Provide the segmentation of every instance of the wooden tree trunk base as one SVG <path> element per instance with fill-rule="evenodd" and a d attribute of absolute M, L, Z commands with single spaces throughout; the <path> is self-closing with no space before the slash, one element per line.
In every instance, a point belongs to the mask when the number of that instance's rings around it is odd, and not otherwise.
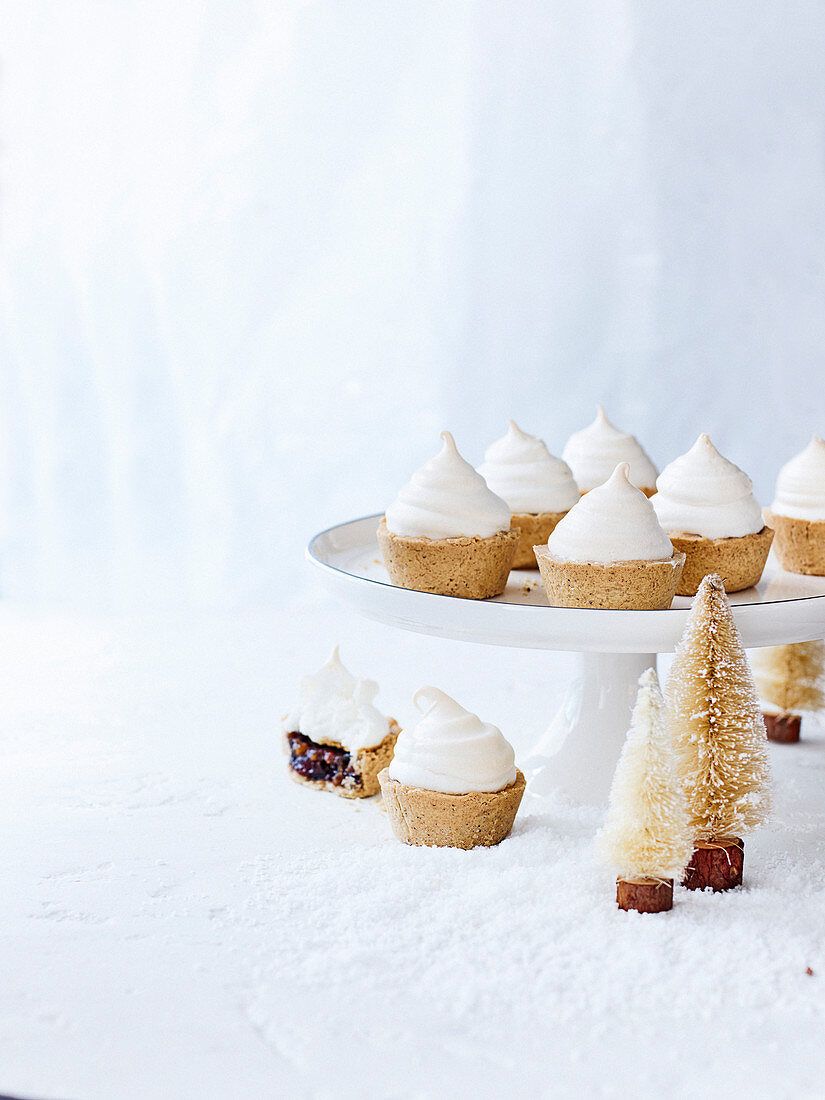
<path fill-rule="evenodd" d="M 709 888 L 716 892 L 727 890 L 741 885 L 743 872 L 743 839 L 734 837 L 722 837 L 706 841 L 697 841 L 690 861 L 686 869 L 682 884 L 688 889 L 697 890 Z"/>
<path fill-rule="evenodd" d="M 641 877 L 630 880 L 617 879 L 617 904 L 621 910 L 634 910 L 645 913 L 656 913 L 671 910 L 673 902 L 673 879 L 663 880 L 646 877 Z"/>
<path fill-rule="evenodd" d="M 781 714 L 763 713 L 766 728 L 767 738 L 771 741 L 778 743 L 795 743 L 800 741 L 801 716 L 791 714 Z"/>

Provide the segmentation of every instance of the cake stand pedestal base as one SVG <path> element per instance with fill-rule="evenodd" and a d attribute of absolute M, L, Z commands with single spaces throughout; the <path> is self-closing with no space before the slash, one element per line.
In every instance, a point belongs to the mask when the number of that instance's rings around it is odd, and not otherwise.
<path fill-rule="evenodd" d="M 656 653 L 637 654 L 585 652 L 578 654 L 578 667 L 559 712 L 524 764 L 523 769 L 528 781 L 527 795 L 544 796 L 558 790 L 575 802 L 605 805 L 616 766 L 628 730 L 641 674 L 650 667 L 656 668 Z"/>

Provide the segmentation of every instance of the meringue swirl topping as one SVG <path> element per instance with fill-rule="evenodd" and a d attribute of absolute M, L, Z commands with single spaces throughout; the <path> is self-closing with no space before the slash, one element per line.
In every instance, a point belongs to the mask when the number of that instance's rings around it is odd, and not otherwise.
<path fill-rule="evenodd" d="M 580 489 L 584 492 L 604 483 L 611 476 L 618 462 L 629 463 L 629 477 L 632 484 L 639 488 L 652 490 L 655 486 L 657 473 L 656 468 L 634 436 L 615 427 L 609 420 L 602 406 L 597 406 L 597 418 L 587 427 L 570 436 L 561 456 L 569 466 Z"/>
<path fill-rule="evenodd" d="M 688 452 L 671 462 L 659 475 L 656 494 L 650 499 L 662 526 L 670 535 L 689 534 L 711 539 L 743 536 L 760 531 L 764 525 L 760 505 L 753 493 L 753 482 L 740 468 L 720 454 L 707 434 L 702 433 Z"/>
<path fill-rule="evenodd" d="M 395 501 L 386 511 L 387 529 L 397 535 L 437 539 L 464 536 L 485 538 L 510 529 L 511 511 L 509 505 L 491 490 L 482 476 L 459 453 L 451 434 L 445 430 L 441 435 L 443 446 L 440 452 L 415 472 L 407 485 L 401 489 Z"/>
<path fill-rule="evenodd" d="M 352 752 L 377 746 L 388 735 L 389 719 L 380 713 L 373 704 L 379 688 L 374 681 L 357 679 L 341 664 L 337 645 L 329 660 L 317 673 L 302 679 L 298 704 L 283 718 L 283 728 L 286 733 L 297 732 L 320 744 L 337 744 Z"/>
<path fill-rule="evenodd" d="M 548 551 L 559 561 L 606 563 L 632 561 L 670 560 L 674 552 L 672 543 L 659 523 L 650 501 L 629 479 L 629 464 L 625 462 L 617 465 L 612 475 L 605 483 L 582 496 L 580 500 L 557 525 L 547 541 Z"/>
<path fill-rule="evenodd" d="M 580 493 L 567 463 L 551 454 L 543 441 L 522 431 L 513 420 L 508 420 L 508 434 L 490 445 L 485 454 L 485 461 L 478 469 L 492 491 L 505 500 L 513 513 L 533 514 L 566 512 L 578 501 Z"/>
<path fill-rule="evenodd" d="M 394 755 L 389 767 L 390 778 L 406 785 L 452 794 L 463 794 L 473 791 L 499 791 L 516 780 L 513 749 L 496 726 L 482 721 L 442 691 L 432 686 L 426 686 L 417 691 L 412 701 L 424 716 L 414 727 L 402 731 L 397 740 Z"/>

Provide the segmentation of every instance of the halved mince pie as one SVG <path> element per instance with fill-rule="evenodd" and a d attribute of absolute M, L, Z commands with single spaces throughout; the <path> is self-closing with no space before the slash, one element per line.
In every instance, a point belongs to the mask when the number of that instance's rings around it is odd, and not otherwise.
<path fill-rule="evenodd" d="M 349 750 L 340 743 L 320 743 L 297 731 L 284 732 L 289 761 L 290 775 L 295 781 L 323 790 L 328 790 L 347 798 L 371 797 L 379 792 L 378 773 L 389 764 L 400 729 L 394 719 L 388 719 L 389 725 L 387 736 L 375 747 Z"/>
<path fill-rule="evenodd" d="M 342 664 L 336 647 L 330 659 L 315 675 L 304 677 L 298 704 L 282 719 L 282 731 L 289 762 L 290 776 L 297 782 L 349 798 L 371 797 L 379 792 L 378 773 L 390 762 L 400 729 L 395 720 L 380 713 L 373 703 L 379 687 L 374 681 L 355 679 Z"/>

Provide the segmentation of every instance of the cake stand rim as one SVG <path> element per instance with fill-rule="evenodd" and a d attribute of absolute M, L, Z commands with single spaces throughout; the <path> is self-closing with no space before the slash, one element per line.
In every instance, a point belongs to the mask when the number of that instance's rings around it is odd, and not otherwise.
<path fill-rule="evenodd" d="M 577 652 L 671 652 L 682 633 L 689 609 L 684 607 L 645 611 L 583 608 L 560 608 L 498 600 L 473 600 L 405 589 L 378 578 L 360 575 L 321 557 L 318 544 L 338 533 L 344 534 L 370 522 L 376 525 L 384 512 L 377 512 L 334 524 L 314 534 L 306 547 L 306 559 L 320 572 L 334 592 L 361 613 L 402 629 L 485 644 Z M 735 619 L 747 648 L 825 637 L 825 592 L 731 605 Z M 373 554 L 373 542 L 363 542 L 363 550 Z M 591 633 L 607 628 L 607 635 L 595 637 Z M 765 618 L 773 612 L 773 625 Z M 381 556 L 375 540 L 374 554 Z M 803 626 L 816 619 L 816 626 Z"/>

